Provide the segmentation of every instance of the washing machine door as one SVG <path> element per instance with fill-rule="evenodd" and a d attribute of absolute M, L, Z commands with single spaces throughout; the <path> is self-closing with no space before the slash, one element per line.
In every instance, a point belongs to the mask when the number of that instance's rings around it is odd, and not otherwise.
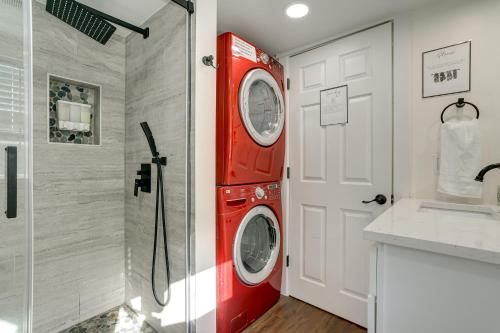
<path fill-rule="evenodd" d="M 256 206 L 246 214 L 241 222 L 236 234 L 233 244 L 233 263 L 238 276 L 243 283 L 250 285 L 255 285 L 264 281 L 271 273 L 275 265 L 279 255 L 280 247 L 280 230 L 277 218 L 270 208 L 264 206 Z"/>
<path fill-rule="evenodd" d="M 284 126 L 284 106 L 283 97 L 279 85 L 270 73 L 262 69 L 255 69 L 248 72 L 245 76 L 240 86 L 239 95 L 239 109 L 241 118 L 247 131 L 255 142 L 263 146 L 269 146 L 275 143 L 280 136 Z"/>

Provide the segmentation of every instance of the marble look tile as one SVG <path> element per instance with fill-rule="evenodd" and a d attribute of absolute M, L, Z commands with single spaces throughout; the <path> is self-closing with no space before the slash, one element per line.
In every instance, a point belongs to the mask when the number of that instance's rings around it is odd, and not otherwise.
<path fill-rule="evenodd" d="M 185 315 L 184 311 L 185 291 L 184 287 L 185 271 L 186 232 L 185 223 L 185 161 L 186 157 L 185 86 L 185 11 L 175 4 L 169 3 L 146 23 L 151 28 L 151 36 L 145 41 L 139 36 L 131 35 L 127 40 L 126 91 L 125 208 L 126 300 L 128 304 L 140 303 L 140 313 L 146 316 L 146 320 L 160 332 L 185 332 Z M 165 310 L 158 306 L 153 299 L 150 274 L 153 247 L 156 176 L 156 168 L 152 170 L 152 193 L 139 193 L 138 197 L 133 196 L 134 179 L 140 163 L 151 162 L 151 154 L 139 123 L 143 121 L 148 122 L 154 135 L 158 149 L 162 155 L 167 156 L 168 164 L 164 169 L 168 247 L 171 268 L 172 296 L 171 303 Z M 158 246 L 160 255 L 157 264 L 157 288 L 159 295 L 165 288 L 165 274 L 162 247 Z"/>
<path fill-rule="evenodd" d="M 122 303 L 126 293 L 128 303 L 140 296 L 143 315 L 161 332 L 183 332 L 185 328 L 184 318 L 185 240 L 185 176 L 185 11 L 174 4 L 168 3 L 165 8 L 150 19 L 151 37 L 147 40 L 132 34 L 127 41 L 116 35 L 104 47 L 45 12 L 41 4 L 33 2 L 33 40 L 34 166 L 34 331 L 38 333 L 57 332 Z M 102 126 L 101 147 L 49 145 L 47 141 L 47 73 L 102 85 L 101 108 Z M 151 158 L 139 122 L 147 120 L 155 135 L 158 147 L 170 160 L 165 170 L 168 246 L 172 269 L 173 300 L 169 308 L 163 310 L 154 303 L 151 291 L 150 276 L 154 219 L 154 195 L 141 193 L 138 199 L 132 194 L 136 168 Z M 2 234 L 10 233 L 9 244 L 0 243 L 0 271 L 10 270 L 1 276 L 14 285 L 0 295 L 3 319 L 18 314 L 22 306 L 22 286 L 20 276 L 24 275 L 23 240 L 25 227 L 10 223 L 1 223 L 0 230 Z M 158 290 L 164 288 L 164 271 L 158 262 Z"/>
<path fill-rule="evenodd" d="M 124 165 L 125 105 L 125 40 L 116 35 L 104 46 L 96 42 L 47 13 L 41 4 L 33 2 L 33 73 L 34 85 L 33 132 L 34 178 L 34 333 L 57 332 L 124 302 Z M 78 145 L 48 144 L 47 131 L 47 77 L 48 73 L 102 86 L 101 107 L 102 132 L 100 139 L 101 146 L 90 147 Z"/>

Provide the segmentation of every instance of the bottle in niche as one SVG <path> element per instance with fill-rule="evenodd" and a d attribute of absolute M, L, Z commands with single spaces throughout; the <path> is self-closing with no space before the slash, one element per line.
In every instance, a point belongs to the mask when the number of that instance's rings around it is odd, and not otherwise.
<path fill-rule="evenodd" d="M 497 205 L 500 206 L 500 184 L 497 188 Z"/>

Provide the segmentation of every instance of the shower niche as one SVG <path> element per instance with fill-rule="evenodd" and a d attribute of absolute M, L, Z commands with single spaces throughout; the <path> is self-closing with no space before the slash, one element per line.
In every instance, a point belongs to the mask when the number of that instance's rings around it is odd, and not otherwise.
<path fill-rule="evenodd" d="M 100 113 L 101 97 L 101 87 L 98 85 L 57 76 L 50 74 L 48 76 L 48 139 L 49 143 L 73 144 L 86 145 L 100 145 L 101 121 Z"/>

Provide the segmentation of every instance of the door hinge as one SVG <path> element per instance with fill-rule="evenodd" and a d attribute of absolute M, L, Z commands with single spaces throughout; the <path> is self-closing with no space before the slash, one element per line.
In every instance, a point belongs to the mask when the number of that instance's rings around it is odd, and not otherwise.
<path fill-rule="evenodd" d="M 290 167 L 287 167 L 286 171 L 286 175 L 287 179 L 290 179 Z"/>
<path fill-rule="evenodd" d="M 286 257 L 286 267 L 289 267 L 290 263 L 290 259 L 288 254 Z"/>
<path fill-rule="evenodd" d="M 290 78 L 287 78 L 287 90 L 290 90 Z"/>
<path fill-rule="evenodd" d="M 394 196 L 395 195 L 391 194 L 391 205 L 395 204 L 394 203 L 394 202 L 395 198 L 394 200 Z"/>

